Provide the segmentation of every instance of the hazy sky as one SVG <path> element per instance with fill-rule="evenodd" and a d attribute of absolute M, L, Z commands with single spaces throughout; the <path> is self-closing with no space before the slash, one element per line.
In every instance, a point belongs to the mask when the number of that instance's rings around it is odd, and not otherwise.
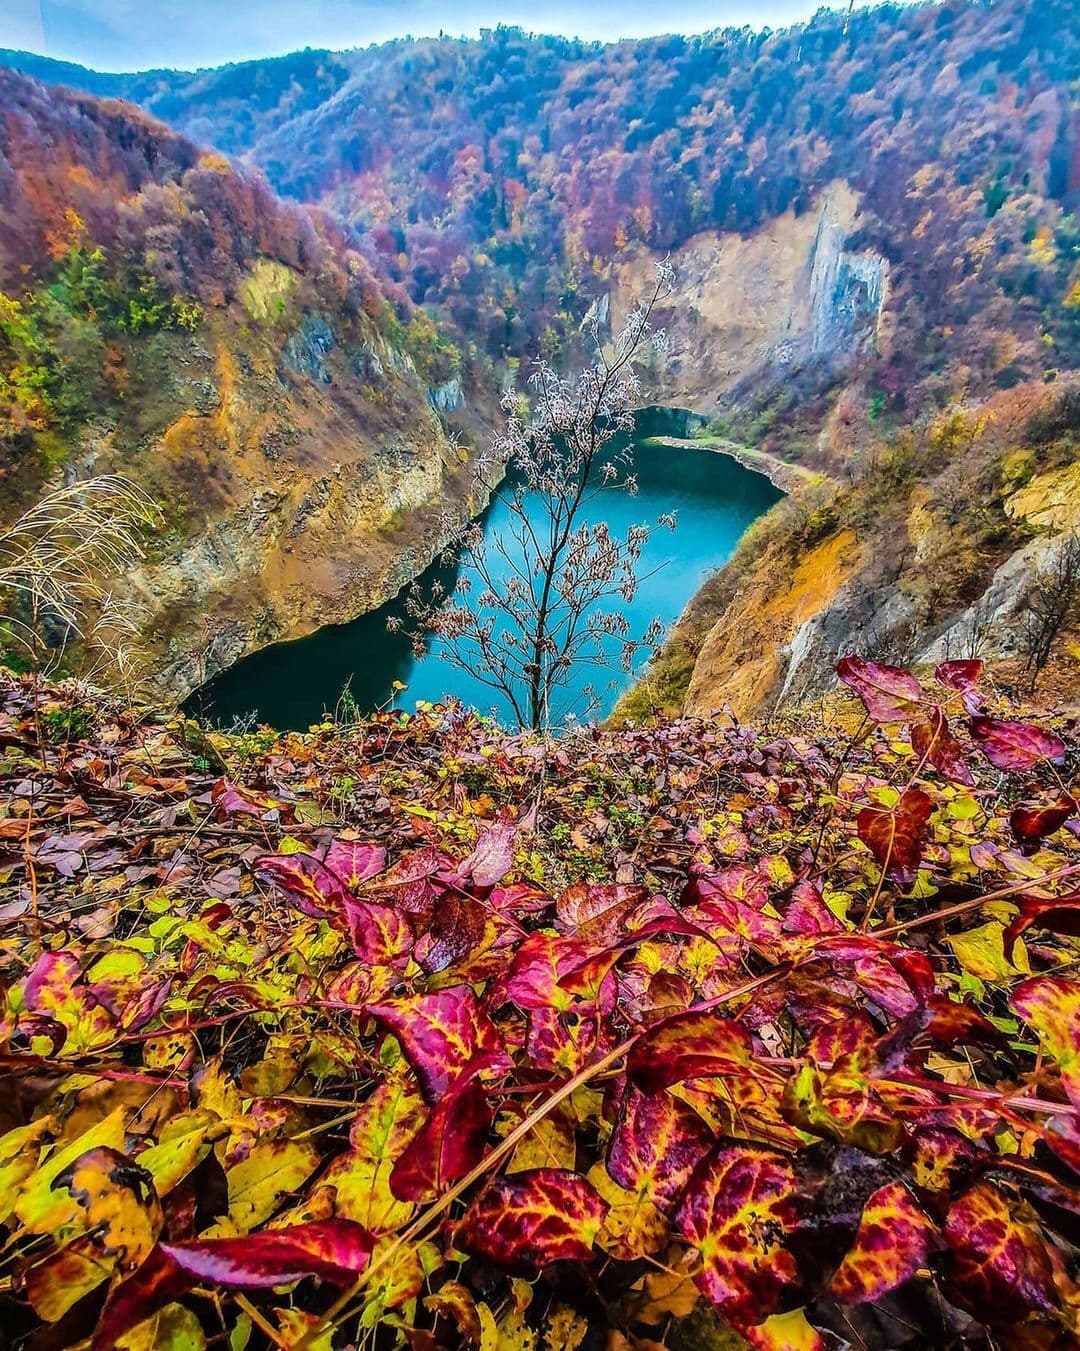
<path fill-rule="evenodd" d="M 777 26 L 811 16 L 825 0 L 588 0 L 0 0 L 0 47 L 25 49 L 107 70 L 126 70 L 156 66 L 192 67 L 288 52 L 305 46 L 346 48 L 403 35 L 474 34 L 481 28 L 507 22 L 535 30 L 608 40 L 667 31 L 697 32 L 728 25 Z"/>

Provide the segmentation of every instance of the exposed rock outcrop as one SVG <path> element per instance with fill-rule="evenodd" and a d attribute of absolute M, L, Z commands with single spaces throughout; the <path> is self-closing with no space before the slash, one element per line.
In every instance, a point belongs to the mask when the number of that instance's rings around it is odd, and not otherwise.
<path fill-rule="evenodd" d="M 798 489 L 755 528 L 727 567 L 694 598 L 669 642 L 654 683 L 672 686 L 665 670 L 686 670 L 684 706 L 696 712 L 727 705 L 741 718 L 814 699 L 835 685 L 835 661 L 847 651 L 912 665 L 974 655 L 999 663 L 1005 680 L 1024 681 L 1032 595 L 1055 575 L 1059 561 L 1080 529 L 1080 471 L 1075 444 L 1080 426 L 1060 425 L 1049 440 L 1037 431 L 1048 407 L 1080 408 L 1076 397 L 1038 388 L 1004 393 L 980 408 L 949 412 L 923 428 L 919 439 L 887 455 L 854 485 Z M 1048 678 L 1064 700 L 1075 702 L 1080 653 L 1065 624 Z"/>
<path fill-rule="evenodd" d="M 877 254 L 847 247 L 860 219 L 859 197 L 847 184 L 837 180 L 824 191 L 812 210 L 799 215 L 790 210 L 747 235 L 709 231 L 696 235 L 669 256 L 677 277 L 664 320 L 669 346 L 651 374 L 658 387 L 658 401 L 683 404 L 705 414 L 716 413 L 717 406 L 752 395 L 760 401 L 777 382 L 797 380 L 810 391 L 825 384 L 879 340 L 879 322 L 888 292 L 888 262 Z M 630 260 L 613 265 L 609 324 L 617 330 L 631 305 L 646 291 L 657 255 L 641 249 Z M 608 314 L 598 305 L 594 316 L 602 322 Z"/>

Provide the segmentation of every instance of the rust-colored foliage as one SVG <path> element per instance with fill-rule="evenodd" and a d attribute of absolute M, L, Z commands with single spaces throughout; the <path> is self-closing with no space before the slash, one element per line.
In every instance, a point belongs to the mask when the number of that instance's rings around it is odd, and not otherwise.
<path fill-rule="evenodd" d="M 391 1346 L 402 1329 L 415 1347 L 580 1345 L 585 1332 L 649 1345 L 663 1320 L 705 1301 L 755 1347 L 825 1346 L 845 1327 L 884 1347 L 889 1326 L 916 1326 L 935 1345 L 963 1334 L 1008 1344 L 1065 1344 L 1076 1335 L 1074 1236 L 1066 1218 L 1080 1198 L 1080 983 L 1074 977 L 1080 847 L 1073 829 L 1075 747 L 1040 721 L 988 705 L 969 666 L 923 678 L 851 660 L 843 668 L 876 728 L 770 736 L 693 719 L 635 732 L 583 731 L 560 743 L 511 737 L 452 707 L 283 738 L 216 739 L 230 772 L 213 776 L 194 765 L 173 728 L 101 706 L 88 712 L 80 739 L 38 740 L 64 699 L 51 689 L 8 680 L 2 694 L 5 1035 L 0 1211 L 12 1281 L 1 1297 L 13 1334 L 95 1346 L 203 1345 L 251 1326 L 292 1346 L 349 1345 L 359 1316 L 374 1347 Z M 610 815 L 594 845 L 569 843 L 587 800 Z"/>

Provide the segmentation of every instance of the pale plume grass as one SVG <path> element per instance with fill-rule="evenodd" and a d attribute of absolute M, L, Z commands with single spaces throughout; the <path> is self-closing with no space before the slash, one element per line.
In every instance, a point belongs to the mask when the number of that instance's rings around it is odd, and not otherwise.
<path fill-rule="evenodd" d="M 100 475 L 50 491 L 0 533 L 0 600 L 10 643 L 22 649 L 36 671 L 55 669 L 74 640 L 84 645 L 88 676 L 108 672 L 125 683 L 134 678 L 134 659 L 127 643 L 139 632 L 140 611 L 132 603 L 116 596 L 111 585 L 131 570 L 144 556 L 141 540 L 145 531 L 160 525 L 162 515 L 157 505 L 140 487 L 121 475 Z"/>

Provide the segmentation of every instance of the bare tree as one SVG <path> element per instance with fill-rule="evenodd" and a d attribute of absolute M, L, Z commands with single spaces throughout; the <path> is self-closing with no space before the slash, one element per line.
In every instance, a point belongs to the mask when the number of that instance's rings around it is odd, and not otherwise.
<path fill-rule="evenodd" d="M 464 566 L 454 595 L 410 593 L 406 604 L 407 620 L 419 652 L 432 637 L 442 641 L 448 661 L 504 698 L 521 726 L 540 731 L 558 722 L 567 714 L 566 687 L 582 667 L 631 670 L 642 650 L 654 648 L 661 634 L 657 621 L 642 635 L 633 634 L 623 611 L 640 586 L 639 564 L 651 528 L 639 524 L 618 539 L 602 521 L 589 520 L 589 510 L 598 495 L 617 489 L 636 493 L 631 446 L 617 447 L 632 434 L 639 392 L 635 364 L 649 339 L 662 348 L 663 334 L 651 334 L 652 314 L 673 283 L 672 269 L 665 263 L 658 265 L 653 288 L 608 347 L 602 343 L 597 325 L 591 331 L 595 359 L 583 370 L 568 379 L 541 361 L 531 379 L 533 412 L 511 391 L 504 399 L 507 423 L 478 467 L 485 486 L 504 504 L 510 522 L 507 530 L 489 541 L 475 522 L 459 540 L 454 553 Z M 597 696 L 592 687 L 587 712 L 595 711 Z M 659 524 L 674 525 L 673 517 L 664 517 Z"/>
<path fill-rule="evenodd" d="M 1080 599 L 1080 533 L 1075 533 L 1062 540 L 1046 564 L 1037 571 L 1032 589 L 1026 600 L 1022 651 L 1025 658 L 1025 669 L 1033 688 L 1049 660 L 1056 638 L 1075 613 Z"/>

